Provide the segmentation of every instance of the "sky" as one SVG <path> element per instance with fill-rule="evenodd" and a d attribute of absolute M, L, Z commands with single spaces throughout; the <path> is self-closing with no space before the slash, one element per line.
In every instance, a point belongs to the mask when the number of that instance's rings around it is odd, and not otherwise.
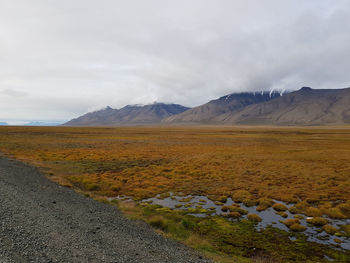
<path fill-rule="evenodd" d="M 349 72 L 350 66 L 350 0 L 191 0 L 22 0 L 0 0 L 0 122 L 5 121 L 11 124 L 35 121 L 63 122 L 90 111 L 99 109 L 108 105 L 114 108 L 120 108 L 128 104 L 146 104 L 156 102 L 176 103 L 191 107 L 200 105 L 218 97 L 235 92 L 270 90 L 296 90 L 303 86 L 318 88 L 350 88 Z"/>

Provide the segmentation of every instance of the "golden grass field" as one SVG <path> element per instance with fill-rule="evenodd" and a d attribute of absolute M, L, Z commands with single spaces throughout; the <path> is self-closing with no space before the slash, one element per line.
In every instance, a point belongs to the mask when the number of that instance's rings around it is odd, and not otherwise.
<path fill-rule="evenodd" d="M 295 204 L 292 209 L 308 216 L 319 216 L 326 215 L 331 218 L 339 219 L 350 218 L 350 127 L 301 128 L 277 127 L 228 127 L 208 126 L 204 127 L 133 127 L 99 128 L 47 127 L 0 127 L 0 152 L 39 167 L 54 181 L 81 191 L 94 193 L 94 195 L 111 197 L 120 195 L 131 196 L 137 201 L 160 194 L 170 192 L 186 194 L 204 195 L 213 200 L 220 200 L 229 197 L 241 202 L 258 204 L 263 210 L 272 205 L 267 200 L 274 199 Z"/>
<path fill-rule="evenodd" d="M 350 202 L 350 129 L 282 128 L 189 127 L 111 128 L 22 127 L 6 127 L 0 129 L 0 140 L 2 152 L 43 168 L 49 173 L 53 173 L 52 179 L 83 189 L 92 190 L 105 196 L 126 195 L 141 199 L 170 191 L 206 195 L 215 200 L 223 196 L 227 197 L 242 194 L 244 198 L 257 200 L 264 197 L 316 207 L 335 208 L 340 204 Z M 339 214 L 340 218 L 349 215 Z M 323 213 L 330 213 L 324 208 Z M 336 211 L 342 213 L 347 211 Z"/>

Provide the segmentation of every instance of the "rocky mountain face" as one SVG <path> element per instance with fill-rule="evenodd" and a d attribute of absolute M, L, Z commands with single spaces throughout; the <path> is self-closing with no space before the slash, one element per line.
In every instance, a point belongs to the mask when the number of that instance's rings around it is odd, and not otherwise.
<path fill-rule="evenodd" d="M 223 116 L 229 115 L 233 113 L 241 110 L 250 105 L 269 101 L 272 99 L 280 97 L 280 93 L 274 92 L 269 93 L 267 92 L 254 92 L 250 93 L 235 93 L 221 97 L 215 100 L 213 100 L 205 104 L 191 109 L 179 114 L 171 116 L 162 122 L 169 123 L 194 123 L 192 124 L 201 123 L 213 123 L 223 119 L 222 115 Z"/>
<path fill-rule="evenodd" d="M 312 89 L 304 86 L 303 88 L 280 97 L 263 103 L 253 104 L 233 113 L 228 113 L 214 118 L 214 122 L 225 123 L 239 124 L 260 125 L 321 125 L 346 124 L 350 124 L 350 88 L 344 89 Z"/>
<path fill-rule="evenodd" d="M 166 118 L 173 115 L 181 113 L 189 109 L 189 108 L 176 104 L 155 103 L 148 105 L 143 106 L 135 105 L 128 105 L 120 109 L 113 109 L 110 107 L 97 111 L 88 113 L 70 121 L 64 124 L 66 126 L 107 126 L 130 125 L 155 124 L 160 123 L 162 119 Z"/>

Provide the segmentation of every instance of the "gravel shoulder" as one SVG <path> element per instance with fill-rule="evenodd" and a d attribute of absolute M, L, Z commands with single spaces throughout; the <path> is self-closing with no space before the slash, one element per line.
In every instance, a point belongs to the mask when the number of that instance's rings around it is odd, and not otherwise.
<path fill-rule="evenodd" d="M 15 262 L 132 262 L 211 262 L 191 249 L 176 241 L 167 239 L 156 233 L 144 222 L 128 220 L 115 207 L 98 202 L 78 194 L 71 189 L 60 186 L 50 181 L 35 168 L 14 160 L 0 156 L 0 263 Z"/>

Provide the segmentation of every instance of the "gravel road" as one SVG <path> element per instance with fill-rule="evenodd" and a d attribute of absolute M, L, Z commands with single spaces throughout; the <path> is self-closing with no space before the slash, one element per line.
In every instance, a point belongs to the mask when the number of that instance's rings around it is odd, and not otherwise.
<path fill-rule="evenodd" d="M 0 156 L 0 263 L 17 262 L 130 262 L 211 262 L 194 251 L 175 241 L 166 239 L 153 231 L 146 223 L 126 219 L 115 207 L 98 202 L 78 194 L 71 189 L 60 186 L 50 181 L 35 168 Z"/>

